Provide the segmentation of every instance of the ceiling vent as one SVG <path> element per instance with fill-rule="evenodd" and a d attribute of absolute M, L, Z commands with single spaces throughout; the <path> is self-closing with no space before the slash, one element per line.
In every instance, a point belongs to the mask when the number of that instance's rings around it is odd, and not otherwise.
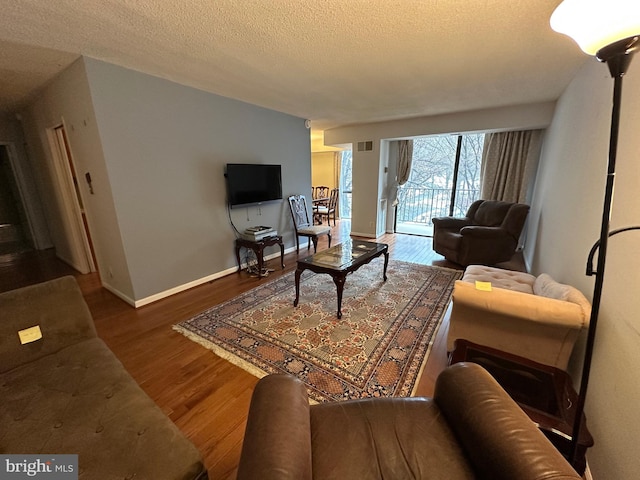
<path fill-rule="evenodd" d="M 364 151 L 372 151 L 373 149 L 373 142 L 371 141 L 367 141 L 363 142 L 358 142 L 357 147 L 357 151 L 361 152 Z"/>

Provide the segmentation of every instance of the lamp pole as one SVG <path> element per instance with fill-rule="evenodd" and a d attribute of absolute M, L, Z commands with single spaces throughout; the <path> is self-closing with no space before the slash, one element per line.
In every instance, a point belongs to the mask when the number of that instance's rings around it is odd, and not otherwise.
<path fill-rule="evenodd" d="M 569 461 L 575 468 L 581 423 L 588 386 L 604 279 L 605 266 L 609 234 L 609 228 L 613 197 L 620 117 L 622 86 L 622 79 L 627 70 L 633 55 L 640 46 L 639 37 L 635 36 L 618 41 L 599 50 L 596 55 L 599 60 L 606 63 L 614 80 L 613 100 L 610 133 L 607 175 L 600 233 L 598 260 L 595 275 L 596 276 L 584 359 L 572 433 Z"/>

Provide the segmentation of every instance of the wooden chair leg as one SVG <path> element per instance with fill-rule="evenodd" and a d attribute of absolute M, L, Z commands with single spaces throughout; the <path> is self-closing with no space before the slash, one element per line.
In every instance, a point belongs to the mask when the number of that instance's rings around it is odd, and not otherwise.
<path fill-rule="evenodd" d="M 327 233 L 328 239 L 328 246 L 330 249 L 331 245 L 331 233 L 329 233 L 331 232 Z"/>
<path fill-rule="evenodd" d="M 316 236 L 312 237 L 309 237 L 313 239 L 314 253 L 318 252 L 317 251 L 317 249 L 318 237 Z"/>

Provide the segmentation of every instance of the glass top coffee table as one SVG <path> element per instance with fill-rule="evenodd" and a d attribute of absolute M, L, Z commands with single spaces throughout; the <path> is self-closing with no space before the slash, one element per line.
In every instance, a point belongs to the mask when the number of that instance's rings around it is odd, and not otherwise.
<path fill-rule="evenodd" d="M 355 271 L 375 258 L 384 255 L 383 281 L 387 280 L 387 269 L 389 256 L 387 243 L 386 244 L 351 239 L 343 243 L 297 261 L 297 268 L 295 272 L 295 286 L 296 296 L 294 302 L 296 308 L 299 302 L 300 279 L 302 272 L 307 269 L 317 273 L 325 273 L 331 276 L 337 288 L 337 318 L 342 318 L 341 305 L 345 281 L 348 274 Z"/>

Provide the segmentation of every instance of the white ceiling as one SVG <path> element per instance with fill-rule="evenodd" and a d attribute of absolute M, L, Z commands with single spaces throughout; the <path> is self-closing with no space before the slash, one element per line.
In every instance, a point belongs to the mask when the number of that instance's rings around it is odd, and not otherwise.
<path fill-rule="evenodd" d="M 332 126 L 555 100 L 586 58 L 569 38 L 551 31 L 548 20 L 558 0 L 141 0 L 0 0 L 0 110 L 15 111 L 38 89 L 82 54 L 187 85 L 312 120 L 315 133 Z"/>

